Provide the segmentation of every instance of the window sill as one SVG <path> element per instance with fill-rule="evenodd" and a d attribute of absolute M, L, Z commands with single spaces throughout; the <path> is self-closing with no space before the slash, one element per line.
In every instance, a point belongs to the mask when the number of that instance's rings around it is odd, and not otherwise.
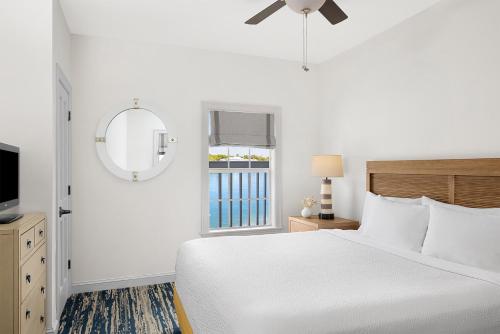
<path fill-rule="evenodd" d="M 253 235 L 266 234 L 283 232 L 283 228 L 275 226 L 267 226 L 265 227 L 241 228 L 236 229 L 216 230 L 205 232 L 199 233 L 203 237 L 214 237 L 218 236 L 239 235 Z"/>

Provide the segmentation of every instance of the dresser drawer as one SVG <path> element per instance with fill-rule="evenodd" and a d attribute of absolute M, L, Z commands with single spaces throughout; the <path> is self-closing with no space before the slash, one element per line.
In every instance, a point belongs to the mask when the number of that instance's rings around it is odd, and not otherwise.
<path fill-rule="evenodd" d="M 35 226 L 34 230 L 34 234 L 35 246 L 37 246 L 43 242 L 45 240 L 46 236 L 46 229 L 45 220 L 43 220 Z"/>
<path fill-rule="evenodd" d="M 289 222 L 290 226 L 289 225 L 290 232 L 300 232 L 313 231 L 317 230 L 317 227 L 309 225 L 294 221 L 291 221 Z"/>
<path fill-rule="evenodd" d="M 44 277 L 46 273 L 46 244 L 43 244 L 29 259 L 27 262 L 22 265 L 21 270 L 20 280 L 21 294 L 21 301 L 23 301 L 29 293 L 34 287 L 36 280 L 38 280 L 43 273 Z"/>
<path fill-rule="evenodd" d="M 34 250 L 35 246 L 35 239 L 34 228 L 31 228 L 20 236 L 20 258 L 23 259 L 27 257 Z"/>
<path fill-rule="evenodd" d="M 44 274 L 39 280 L 33 283 L 34 288 L 25 301 L 21 305 L 20 324 L 21 322 L 21 334 L 43 333 L 46 326 L 45 303 L 45 294 L 46 278 Z"/>

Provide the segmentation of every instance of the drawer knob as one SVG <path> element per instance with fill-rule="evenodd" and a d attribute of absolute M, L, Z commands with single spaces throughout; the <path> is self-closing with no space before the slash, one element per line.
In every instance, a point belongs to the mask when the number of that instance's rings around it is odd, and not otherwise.
<path fill-rule="evenodd" d="M 31 310 L 27 309 L 26 312 L 25 316 L 27 320 L 28 319 L 29 319 L 31 315 Z"/>
<path fill-rule="evenodd" d="M 31 283 L 31 275 L 27 274 L 29 275 L 26 275 L 26 281 L 27 283 Z"/>
<path fill-rule="evenodd" d="M 45 319 L 43 315 L 41 316 L 40 317 L 40 321 L 42 324 L 45 320 Z"/>
<path fill-rule="evenodd" d="M 44 264 L 45 264 L 46 259 L 44 258 L 46 257 L 41 257 L 41 263 Z"/>
<path fill-rule="evenodd" d="M 27 248 L 30 249 L 32 244 L 31 240 L 27 240 L 26 245 Z"/>
<path fill-rule="evenodd" d="M 44 233 L 45 232 L 41 229 L 40 231 L 39 229 L 39 236 L 42 237 L 43 237 Z"/>
<path fill-rule="evenodd" d="M 45 287 L 42 286 L 40 290 L 41 290 L 41 293 L 42 295 L 45 294 Z"/>

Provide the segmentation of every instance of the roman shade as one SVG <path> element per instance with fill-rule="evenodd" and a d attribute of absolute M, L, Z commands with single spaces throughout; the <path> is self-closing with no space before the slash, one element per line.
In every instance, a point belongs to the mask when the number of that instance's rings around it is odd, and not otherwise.
<path fill-rule="evenodd" d="M 237 112 L 215 111 L 210 111 L 210 135 L 209 140 L 210 146 L 243 146 L 250 147 L 273 148 L 277 145 L 274 132 L 274 115 L 270 113 L 255 113 Z"/>

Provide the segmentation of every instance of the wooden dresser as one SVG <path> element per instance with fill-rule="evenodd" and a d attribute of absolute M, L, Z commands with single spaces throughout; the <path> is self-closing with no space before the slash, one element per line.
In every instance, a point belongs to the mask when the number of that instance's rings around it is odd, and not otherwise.
<path fill-rule="evenodd" d="M 10 224 L 0 226 L 0 333 L 27 334 L 40 334 L 45 332 L 46 322 L 45 302 L 46 298 L 46 265 L 47 261 L 46 230 L 46 218 L 44 214 L 27 214 L 21 219 Z"/>

